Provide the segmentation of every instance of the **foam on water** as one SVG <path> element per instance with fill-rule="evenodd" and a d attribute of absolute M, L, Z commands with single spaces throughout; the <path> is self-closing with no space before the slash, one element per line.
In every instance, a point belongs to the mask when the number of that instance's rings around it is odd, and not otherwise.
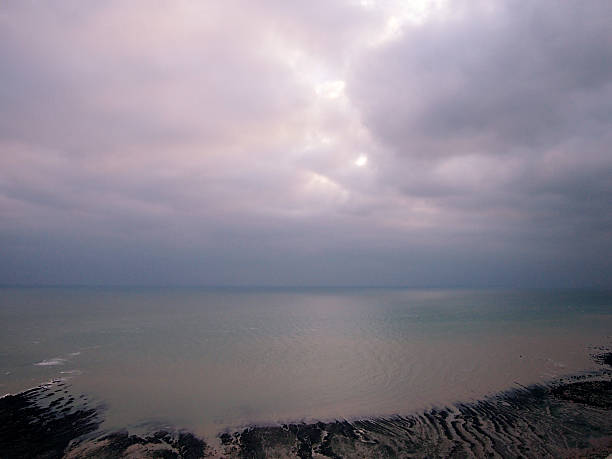
<path fill-rule="evenodd" d="M 58 358 L 53 358 L 34 363 L 34 365 L 39 366 L 52 366 L 63 365 L 66 363 L 66 359 L 57 357 Z"/>

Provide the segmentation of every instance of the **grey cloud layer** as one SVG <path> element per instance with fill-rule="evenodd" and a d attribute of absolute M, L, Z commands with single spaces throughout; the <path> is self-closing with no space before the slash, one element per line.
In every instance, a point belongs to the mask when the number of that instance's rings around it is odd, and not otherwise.
<path fill-rule="evenodd" d="M 605 134 L 609 122 L 612 67 L 612 38 L 609 25 L 612 9 L 609 2 L 566 2 L 502 3 L 492 11 L 471 8 L 459 17 L 436 21 L 425 27 L 407 29 L 401 39 L 369 54 L 354 75 L 354 97 L 379 138 L 404 154 L 445 155 L 473 153 L 506 153 L 522 148 L 544 149 L 586 135 Z"/>
<path fill-rule="evenodd" d="M 492 10 L 473 8 L 427 26 L 407 29 L 399 40 L 368 53 L 356 67 L 349 85 L 351 99 L 359 106 L 369 129 L 393 154 L 382 177 L 407 196 L 423 196 L 448 215 L 459 211 L 461 222 L 477 220 L 479 226 L 492 228 L 483 240 L 505 239 L 504 228 L 511 227 L 513 236 L 524 235 L 516 244 L 536 253 L 547 252 L 543 259 L 571 259 L 583 266 L 596 265 L 602 280 L 609 272 L 612 188 L 612 160 L 610 127 L 612 119 L 612 33 L 609 26 L 612 10 L 610 2 L 541 2 L 530 3 L 498 2 Z"/>
<path fill-rule="evenodd" d="M 132 2 L 29 4 L 9 2 L 0 7 L 0 245 L 6 261 L 0 269 L 0 283 L 321 284 L 482 285 L 608 285 L 612 274 L 612 163 L 610 126 L 612 119 L 612 8 L 608 2 L 455 3 L 418 24 L 407 21 L 393 40 L 377 40 L 394 8 L 392 1 L 366 9 L 357 2 L 307 2 L 296 4 L 271 0 L 255 5 L 248 2 Z M 346 95 L 333 99 L 317 93 L 318 83 L 346 80 Z M 365 168 L 353 163 L 363 153 L 369 158 Z"/>

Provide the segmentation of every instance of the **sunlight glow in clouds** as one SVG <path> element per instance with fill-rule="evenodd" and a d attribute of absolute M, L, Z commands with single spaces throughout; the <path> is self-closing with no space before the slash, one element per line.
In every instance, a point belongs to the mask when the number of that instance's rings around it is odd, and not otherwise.
<path fill-rule="evenodd" d="M 346 85 L 344 81 L 340 80 L 334 81 L 328 81 L 320 84 L 316 86 L 315 91 L 317 95 L 330 99 L 336 99 L 342 96 Z"/>
<path fill-rule="evenodd" d="M 354 164 L 359 167 L 362 167 L 366 165 L 368 161 L 368 160 L 367 156 L 363 155 L 361 155 L 355 160 Z"/>
<path fill-rule="evenodd" d="M 363 0 L 360 5 L 367 10 L 371 10 L 380 11 L 386 19 L 384 21 L 384 25 L 378 35 L 369 41 L 372 46 L 378 46 L 385 43 L 399 38 L 403 27 L 414 25 L 418 26 L 423 25 L 432 18 L 437 17 L 441 17 L 448 11 L 448 0 L 395 0 L 385 1 Z"/>

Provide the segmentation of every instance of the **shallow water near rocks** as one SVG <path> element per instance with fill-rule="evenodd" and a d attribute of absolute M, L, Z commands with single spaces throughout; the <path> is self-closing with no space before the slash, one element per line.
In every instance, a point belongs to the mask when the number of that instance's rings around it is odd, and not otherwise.
<path fill-rule="evenodd" d="M 56 377 L 69 379 L 74 393 L 82 393 L 106 406 L 103 429 L 169 424 L 207 436 L 248 424 L 270 424 L 290 421 L 348 419 L 408 413 L 432 407 L 474 400 L 508 388 L 547 381 L 563 375 L 590 370 L 597 366 L 590 357 L 596 347 L 612 343 L 612 292 L 564 290 L 555 291 L 356 289 L 40 288 L 34 289 L 5 288 L 0 290 L 0 393 L 14 393 Z"/>

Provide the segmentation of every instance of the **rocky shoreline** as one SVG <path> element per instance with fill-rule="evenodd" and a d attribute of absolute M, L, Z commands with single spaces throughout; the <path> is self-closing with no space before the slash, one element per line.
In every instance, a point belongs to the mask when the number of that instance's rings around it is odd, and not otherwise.
<path fill-rule="evenodd" d="M 90 405 L 86 398 L 70 396 L 66 382 L 56 381 L 0 399 L 0 458 L 70 458 L 85 457 L 104 458 L 129 457 L 186 458 L 215 457 L 238 458 L 291 457 L 307 458 L 318 457 L 336 458 L 455 457 L 604 457 L 612 453 L 612 372 L 606 368 L 596 373 L 565 378 L 547 385 L 520 387 L 477 402 L 461 404 L 407 416 L 272 426 L 253 426 L 238 432 L 224 432 L 213 444 L 184 431 L 159 430 L 146 435 L 131 435 L 126 431 L 102 432 L 98 430 L 102 420 L 103 407 Z M 597 357 L 603 366 L 611 365 L 612 352 Z"/>

